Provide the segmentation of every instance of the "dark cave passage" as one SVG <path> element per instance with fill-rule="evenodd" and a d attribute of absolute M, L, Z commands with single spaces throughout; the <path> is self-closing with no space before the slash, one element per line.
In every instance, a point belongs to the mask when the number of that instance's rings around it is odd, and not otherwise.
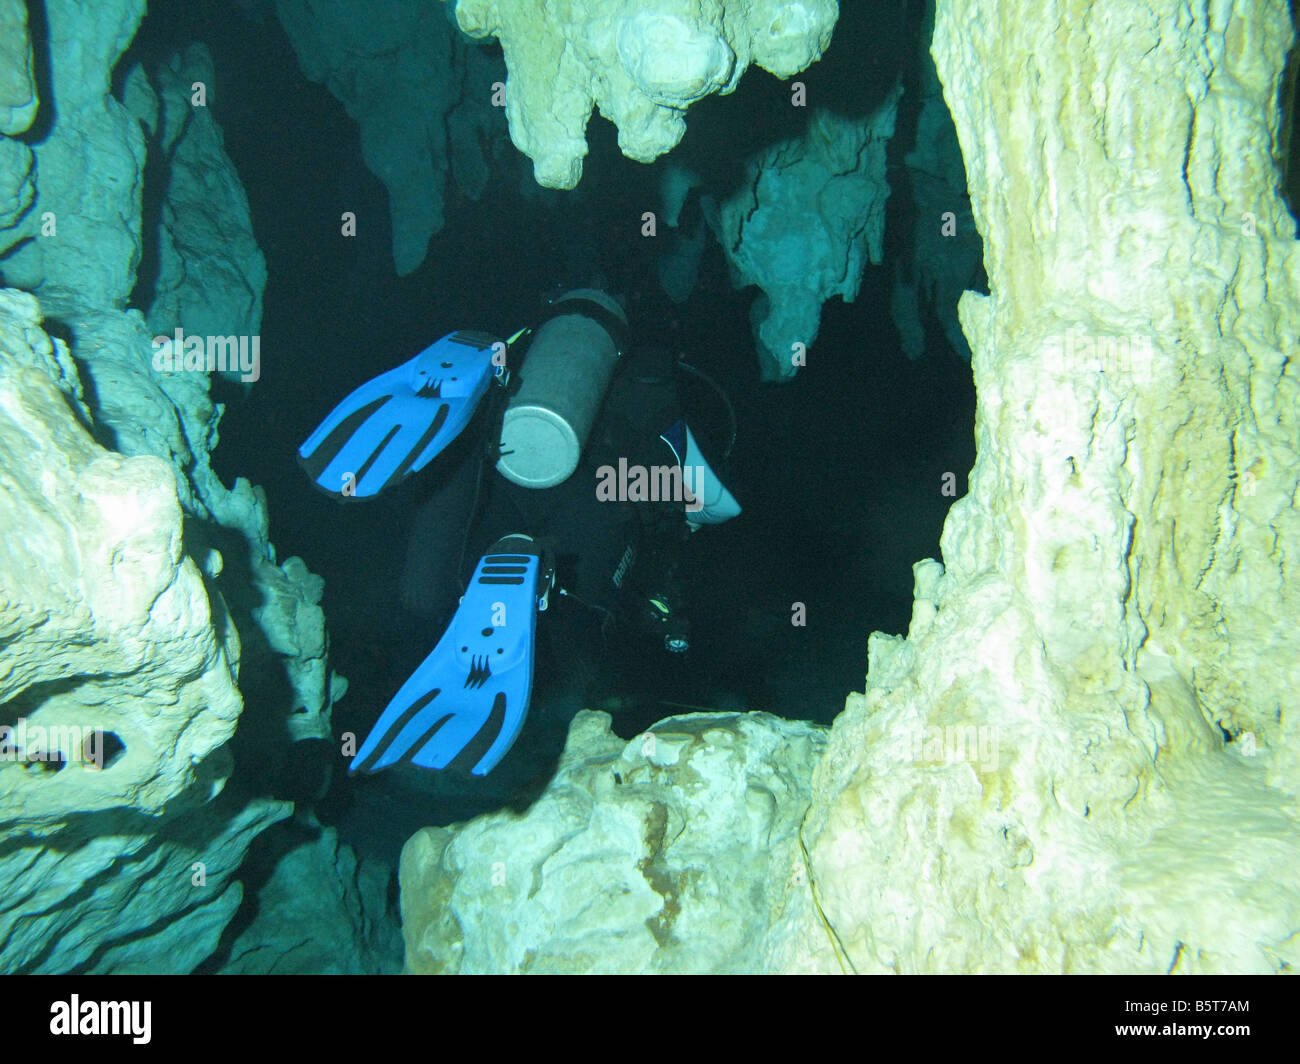
<path fill-rule="evenodd" d="M 214 112 L 250 200 L 255 234 L 269 264 L 262 330 L 263 376 L 251 389 L 214 381 L 214 393 L 227 404 L 213 466 L 227 482 L 244 475 L 268 492 L 272 539 L 282 557 L 299 554 L 323 577 L 332 666 L 349 680 L 349 692 L 334 709 L 334 734 L 366 732 L 387 700 L 436 641 L 438 629 L 401 609 L 403 560 L 418 507 L 448 473 L 438 462 L 391 493 L 360 506 L 337 507 L 312 488 L 293 459 L 296 447 L 333 404 L 364 379 L 400 363 L 447 330 L 473 327 L 506 335 L 536 317 L 547 294 L 598 275 L 626 302 L 631 333 L 666 336 L 729 393 L 739 428 L 728 470 L 745 511 L 742 518 L 691 537 L 693 650 L 668 670 L 655 654 L 617 662 L 603 701 L 619 705 L 614 728 L 629 737 L 686 706 L 752 709 L 829 724 L 849 691 L 863 689 L 868 633 L 907 631 L 913 561 L 938 555 L 938 533 L 951 498 L 940 490 L 944 474 L 954 474 L 960 496 L 973 458 L 973 393 L 968 365 L 951 351 L 931 316 L 923 359 L 905 357 L 889 309 L 897 263 L 914 255 L 909 236 L 918 212 L 903 157 L 917 134 L 917 103 L 905 93 L 891 159 L 885 262 L 867 267 L 855 302 L 827 302 L 806 367 L 788 384 L 760 383 L 748 321 L 756 289 L 735 290 L 717 244 L 706 247 L 689 301 L 674 305 L 658 284 L 659 245 L 641 235 L 642 212 L 657 205 L 664 161 L 647 167 L 619 154 L 613 126 L 600 118 L 589 125 L 590 150 L 581 184 L 573 192 L 520 191 L 532 167 L 511 147 L 477 203 L 452 190 L 424 264 L 406 277 L 394 277 L 386 190 L 362 163 L 358 129 L 330 93 L 302 77 L 293 50 L 274 17 L 251 26 L 218 0 L 151 13 L 131 50 L 149 66 L 196 38 L 207 43 L 215 59 Z M 873 63 L 856 66 L 850 48 L 832 52 L 805 76 L 811 92 L 862 109 L 895 77 L 919 85 L 921 4 L 875 25 L 867 12 L 844 12 L 836 39 L 889 36 L 894 50 L 875 48 Z M 742 116 L 780 106 L 791 121 L 765 136 L 798 135 L 806 116 L 784 106 L 786 85 L 752 70 L 734 96 L 702 101 L 682 149 L 753 137 Z M 502 800 L 503 787 L 475 785 L 478 799 L 440 796 L 444 809 L 419 808 L 391 831 L 394 844 L 420 822 L 447 821 Z M 348 824 L 358 783 L 337 770 L 321 815 Z M 540 662 L 538 699 L 571 700 L 563 661 Z M 393 787 L 410 788 L 381 776 L 361 781 L 366 807 Z M 344 210 L 358 217 L 356 237 L 339 235 Z"/>

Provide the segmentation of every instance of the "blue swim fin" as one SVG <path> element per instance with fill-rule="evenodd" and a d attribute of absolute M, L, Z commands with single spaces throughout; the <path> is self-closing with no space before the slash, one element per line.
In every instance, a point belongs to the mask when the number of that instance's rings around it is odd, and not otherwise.
<path fill-rule="evenodd" d="M 494 351 L 505 351 L 496 338 L 481 332 L 460 331 L 446 335 L 407 362 L 361 385 L 342 401 L 299 448 L 299 462 L 319 487 L 337 497 L 369 497 L 423 468 L 463 430 L 493 379 L 505 379 L 504 359 L 493 360 Z"/>
<path fill-rule="evenodd" d="M 524 723 L 531 693 L 536 612 L 544 607 L 552 579 L 542 559 L 539 547 L 527 536 L 513 536 L 500 540 L 480 560 L 454 618 L 438 644 L 392 699 L 363 743 L 349 770 L 353 772 L 372 772 L 404 762 L 426 768 L 464 770 L 480 778 L 492 770 L 512 746 Z"/>

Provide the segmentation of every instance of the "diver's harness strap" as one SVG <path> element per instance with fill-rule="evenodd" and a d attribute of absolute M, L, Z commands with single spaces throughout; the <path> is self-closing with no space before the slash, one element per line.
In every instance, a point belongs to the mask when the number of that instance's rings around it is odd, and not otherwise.
<path fill-rule="evenodd" d="M 493 380 L 484 401 L 486 408 L 484 415 L 487 427 L 478 455 L 474 492 L 455 570 L 457 580 L 462 579 L 470 535 L 478 512 L 485 466 L 490 462 L 494 467 L 503 453 L 500 446 L 503 421 L 509 400 L 518 390 L 520 383 L 510 372 L 508 353 L 515 343 L 527 337 L 533 330 L 525 327 L 506 342 L 506 356 L 498 363 L 494 358 Z"/>
<path fill-rule="evenodd" d="M 537 612 L 544 612 L 548 609 L 550 592 L 556 589 L 556 553 L 553 545 L 548 537 L 540 537 L 535 540 L 536 547 L 540 560 L 540 572 L 537 601 Z"/>

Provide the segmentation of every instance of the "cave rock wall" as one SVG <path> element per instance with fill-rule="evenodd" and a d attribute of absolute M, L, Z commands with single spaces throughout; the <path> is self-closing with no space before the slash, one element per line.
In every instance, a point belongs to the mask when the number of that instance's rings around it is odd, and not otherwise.
<path fill-rule="evenodd" d="M 0 576 L 0 972 L 186 972 L 212 953 L 244 896 L 236 873 L 254 837 L 291 811 L 264 788 L 226 786 L 236 773 L 236 733 L 252 726 L 270 763 L 295 739 L 329 736 L 329 705 L 343 685 L 328 672 L 320 583 L 297 558 L 277 565 L 262 493 L 244 480 L 227 489 L 209 467 L 221 410 L 209 398 L 207 373 L 159 369 L 152 330 L 164 320 L 189 332 L 257 333 L 265 266 L 252 238 L 247 205 L 210 113 L 189 105 L 190 84 L 213 76 L 201 46 L 173 58 L 153 84 L 141 69 L 124 71 L 117 98 L 109 83 L 145 12 L 143 0 L 96 4 L 48 0 L 30 33 L 20 3 L 0 0 L 0 254 L 0 397 L 0 540 L 5 554 Z M 150 299 L 135 288 L 148 244 L 162 246 Z M 48 55 L 48 86 L 38 88 L 33 43 Z M 145 208 L 150 189 L 158 208 L 146 235 Z M 103 735 L 98 757 L 86 734 Z"/>
<path fill-rule="evenodd" d="M 868 682 L 837 720 L 818 771 L 806 830 L 815 889 L 796 899 L 770 934 L 768 964 L 774 969 L 827 971 L 1280 972 L 1300 964 L 1300 833 L 1296 818 L 1300 595 L 1292 574 L 1300 548 L 1296 495 L 1300 472 L 1300 265 L 1292 221 L 1277 191 L 1278 86 L 1292 36 L 1287 4 L 1115 0 L 940 0 L 932 50 L 965 157 L 974 217 L 984 239 L 990 295 L 965 294 L 959 312 L 974 355 L 978 455 L 966 496 L 952 507 L 941 538 L 945 565 L 918 563 L 913 617 L 907 639 L 872 636 Z"/>

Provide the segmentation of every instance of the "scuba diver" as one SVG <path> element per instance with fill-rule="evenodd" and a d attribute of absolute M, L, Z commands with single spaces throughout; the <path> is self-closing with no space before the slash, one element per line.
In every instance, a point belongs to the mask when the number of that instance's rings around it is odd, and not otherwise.
<path fill-rule="evenodd" d="M 682 604 L 688 584 L 678 563 L 690 532 L 737 517 L 742 508 L 718 476 L 680 410 L 674 375 L 684 368 L 722 394 L 714 383 L 662 343 L 629 344 L 626 316 L 620 303 L 597 288 L 578 288 L 553 299 L 543 320 L 505 340 L 474 330 L 451 332 L 402 365 L 362 385 L 341 402 L 299 448 L 298 460 L 318 487 L 339 500 L 367 499 L 419 472 L 465 433 L 448 458 L 452 467 L 416 518 L 402 594 L 409 609 L 448 622 L 434 649 L 393 697 L 355 755 L 350 772 L 374 772 L 400 763 L 485 777 L 509 751 L 523 728 L 532 692 L 538 613 L 547 612 L 551 647 L 564 647 L 565 660 L 591 653 L 604 658 L 618 642 L 650 639 L 659 654 L 679 658 L 690 646 Z M 725 460 L 736 435 L 731 415 L 731 439 L 714 457 Z M 467 580 L 463 569 L 472 557 L 479 558 Z M 502 478 L 484 477 L 490 461 Z"/>

